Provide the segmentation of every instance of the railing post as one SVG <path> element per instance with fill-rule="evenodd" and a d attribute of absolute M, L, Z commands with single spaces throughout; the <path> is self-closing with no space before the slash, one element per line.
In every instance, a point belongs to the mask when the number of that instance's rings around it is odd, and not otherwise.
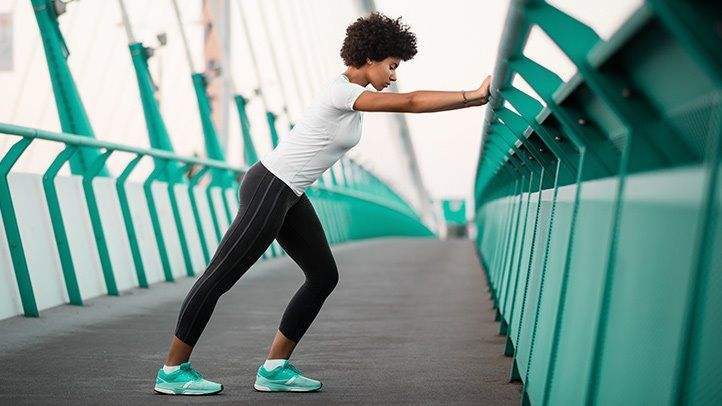
<path fill-rule="evenodd" d="M 70 304 L 75 305 L 84 305 L 80 291 L 68 241 L 56 187 L 55 180 L 58 172 L 68 160 L 72 158 L 77 151 L 77 147 L 66 145 L 65 149 L 58 154 L 42 177 L 43 186 L 46 197 L 50 217 L 59 257 Z"/>
<path fill-rule="evenodd" d="M 143 184 L 144 191 L 152 225 L 161 262 L 165 279 L 166 281 L 170 282 L 174 281 L 174 278 L 171 269 L 166 246 L 161 227 L 157 209 L 152 192 L 152 183 L 161 176 L 162 164 L 153 170 Z"/>
<path fill-rule="evenodd" d="M 210 216 L 211 216 L 212 223 L 217 240 L 220 244 L 223 234 L 224 230 L 221 230 L 216 209 L 212 195 L 212 189 L 216 184 L 213 176 L 211 176 L 211 179 L 205 189 L 205 193 L 208 203 Z"/>
<path fill-rule="evenodd" d="M 527 227 L 529 216 L 529 211 L 533 182 L 538 169 L 535 164 L 530 170 L 528 180 L 529 178 L 528 186 L 522 185 L 526 189 L 522 189 L 521 197 L 523 205 L 523 200 L 524 194 L 527 194 L 524 217 L 524 222 L 522 227 L 521 244 L 520 250 L 523 254 L 525 245 Z M 514 320 L 514 313 L 517 296 L 521 266 L 523 255 L 519 255 L 517 259 L 515 277 L 512 289 L 511 307 L 509 311 L 508 322 L 511 327 Z M 511 332 L 507 337 L 507 345 L 505 349 L 505 355 L 514 357 L 516 349 L 514 346 L 514 342 Z M 510 380 L 520 379 L 518 376 L 518 369 L 515 377 L 514 369 L 510 375 Z M 516 360 L 514 363 L 514 367 L 516 367 Z"/>
<path fill-rule="evenodd" d="M 116 180 L 116 189 L 118 196 L 122 215 L 124 222 L 138 281 L 139 287 L 144 288 L 149 288 L 144 266 L 140 252 L 137 236 L 127 196 L 125 185 L 128 178 L 139 162 L 145 156 L 141 154 L 137 154 L 126 166 L 124 170 Z"/>
<path fill-rule="evenodd" d="M 89 167 L 84 173 L 82 179 L 83 188 L 88 207 L 88 211 L 95 239 L 107 291 L 109 295 L 118 295 L 116 283 L 110 259 L 96 198 L 94 190 L 93 181 L 105 168 L 105 163 L 114 150 L 108 149 L 94 160 Z"/>
<path fill-rule="evenodd" d="M 553 178 L 553 193 L 549 217 L 548 226 L 541 268 L 540 282 L 536 304 L 533 327 L 532 328 L 532 335 L 527 363 L 525 385 L 529 382 L 529 373 L 534 353 L 534 347 L 536 342 L 537 332 L 544 291 L 544 285 L 547 278 L 547 269 L 551 243 L 553 235 L 553 230 L 556 222 L 554 222 L 556 210 L 559 185 L 560 160 L 558 158 L 555 163 Z M 541 206 L 541 195 L 540 193 L 539 203 Z"/>
<path fill-rule="evenodd" d="M 503 307 L 506 300 L 504 293 L 504 286 L 505 278 L 508 274 L 507 269 L 507 259 L 511 250 L 512 235 L 511 231 L 514 227 L 515 221 L 515 214 L 517 206 L 515 196 L 517 192 L 521 187 L 518 177 L 514 182 L 513 192 L 507 196 L 509 207 L 507 225 L 504 233 L 505 237 L 498 265 L 498 276 L 497 282 L 498 290 L 497 307 L 499 314 L 500 322 L 499 335 L 507 335 L 508 325 L 504 317 L 503 311 Z"/>
<path fill-rule="evenodd" d="M 14 271 L 24 313 L 28 317 L 35 317 L 39 316 L 25 254 L 14 207 L 7 177 L 12 167 L 34 139 L 28 138 L 23 138 L 14 144 L 0 161 L 0 208 Z"/>
<path fill-rule="evenodd" d="M 167 189 L 171 207 L 171 209 L 178 235 L 182 255 L 187 275 L 191 277 L 195 275 L 191 258 L 179 209 L 177 199 L 175 192 L 175 186 L 178 179 L 182 177 L 182 167 L 180 172 L 179 170 L 173 171 L 169 161 L 165 161 L 163 165 L 165 169 L 167 177 Z"/>
<path fill-rule="evenodd" d="M 516 253 L 519 225 L 521 222 L 521 208 L 523 204 L 523 190 L 527 177 L 525 173 L 522 173 L 518 186 L 515 190 L 513 197 L 514 201 L 513 225 L 512 230 L 513 238 L 511 235 L 508 259 L 504 264 L 504 271 L 506 274 L 506 279 L 503 283 L 504 292 L 500 306 L 502 317 L 502 328 L 506 323 L 506 328 L 502 329 L 500 326 L 500 332 L 507 336 L 511 321 L 506 312 L 510 301 L 509 296 L 510 292 L 509 287 L 511 283 L 511 276 L 514 270 L 513 266 L 513 262 Z"/>
<path fill-rule="evenodd" d="M 231 181 L 229 172 L 224 171 L 223 177 L 225 178 L 223 182 L 219 182 L 219 186 L 221 191 L 221 197 L 224 210 L 229 226 L 232 222 L 234 217 L 228 201 L 228 197 L 226 193 L 226 189 L 231 187 L 236 182 L 232 180 Z"/>
<path fill-rule="evenodd" d="M 201 168 L 199 171 L 191 176 L 188 185 L 188 193 L 191 207 L 202 251 L 204 258 L 205 264 L 209 264 L 210 258 L 208 246 L 203 228 L 201 219 L 194 190 L 200 180 L 209 169 L 207 166 Z M 186 164 L 183 169 L 187 174 L 193 166 L 193 164 Z"/>
<path fill-rule="evenodd" d="M 527 268 L 525 279 L 519 318 L 519 322 L 516 329 L 516 337 L 515 342 L 518 343 L 521 336 L 521 327 L 526 310 L 526 305 L 528 296 L 529 284 L 532 271 L 532 265 L 536 249 L 536 243 L 539 225 L 539 217 L 541 206 L 541 196 L 543 189 L 543 185 L 546 174 L 546 168 L 544 165 L 540 165 L 539 178 L 538 184 L 533 192 L 539 195 L 534 216 L 534 222 L 532 230 L 531 243 L 529 255 L 529 259 L 526 264 Z M 518 366 L 517 355 L 515 350 L 514 359 L 515 367 Z"/>

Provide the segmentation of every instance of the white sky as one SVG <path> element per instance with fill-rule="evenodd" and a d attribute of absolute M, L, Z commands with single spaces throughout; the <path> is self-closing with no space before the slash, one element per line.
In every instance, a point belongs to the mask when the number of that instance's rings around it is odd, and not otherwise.
<path fill-rule="evenodd" d="M 402 16 L 418 37 L 419 53 L 413 60 L 402 64 L 398 71 L 400 91 L 427 90 L 468 90 L 477 87 L 485 75 L 492 72 L 508 3 L 504 0 L 376 0 L 378 8 L 391 17 Z M 71 51 L 69 63 L 98 139 L 143 146 L 148 144 L 137 88 L 116 0 L 83 0 L 69 4 L 67 14 L 61 17 L 61 27 Z M 304 100 L 344 69 L 338 53 L 347 26 L 358 16 L 355 0 L 262 0 L 264 9 L 272 21 L 283 21 L 290 38 L 282 36 L 278 26 L 272 24 L 272 38 L 281 66 L 281 73 L 292 115 L 298 117 L 304 107 L 293 86 L 292 65 L 304 80 L 300 85 Z M 479 148 L 484 107 L 455 111 L 407 116 L 424 180 L 433 198 L 470 197 Z M 137 39 L 155 46 L 155 33 L 162 31 L 168 32 L 169 43 L 151 61 L 151 69 L 161 90 L 161 108 L 176 151 L 181 154 L 202 153 L 202 139 L 196 104 L 169 0 L 126 0 Z M 0 121 L 52 130 L 60 130 L 37 26 L 28 0 L 0 0 L 0 13 L 12 12 L 14 28 L 13 35 L 15 70 L 0 73 Z M 401 150 L 393 132 L 393 122 L 386 113 L 366 113 L 363 141 L 349 154 L 370 167 L 408 196 L 412 195 L 409 179 L 400 162 Z M 641 0 L 558 0 L 551 2 L 590 25 L 605 39 L 640 5 Z M 259 0 L 242 0 L 262 69 L 260 81 L 275 111 L 280 111 L 281 102 L 279 84 L 271 68 L 269 48 L 259 22 Z M 231 62 L 234 80 L 242 93 L 249 95 L 258 82 L 254 74 L 239 21 L 235 0 L 231 0 Z M 534 30 L 525 53 L 568 78 L 574 73 L 573 67 L 545 36 Z M 202 68 L 202 27 L 200 23 L 200 1 L 179 0 L 197 69 Z M 18 167 L 23 171 L 43 171 L 51 159 L 50 151 L 60 151 L 57 145 L 34 145 Z M 260 102 L 253 101 L 249 105 L 255 143 L 261 156 L 271 149 Z M 227 157 L 232 163 L 241 164 L 242 154 L 237 118 L 231 109 Z M 0 136 L 0 152 L 10 146 L 10 137 Z M 119 158 L 109 163 L 111 170 L 119 168 L 124 160 Z M 287 128 L 282 120 L 278 128 Z"/>

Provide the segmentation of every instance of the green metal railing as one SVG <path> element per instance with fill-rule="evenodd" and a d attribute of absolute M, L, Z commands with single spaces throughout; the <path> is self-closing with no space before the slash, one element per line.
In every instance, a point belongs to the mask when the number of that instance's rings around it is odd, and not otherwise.
<path fill-rule="evenodd" d="M 112 155 L 123 153 L 133 156 L 115 180 L 122 217 L 139 286 L 148 288 L 149 283 L 146 275 L 126 190 L 127 181 L 141 160 L 147 156 L 157 164 L 142 184 L 165 281 L 174 280 L 160 218 L 151 186 L 165 182 L 175 228 L 177 232 L 186 275 L 193 276 L 198 270 L 193 268 L 187 232 L 182 221 L 175 186 L 187 182 L 193 221 L 199 238 L 204 260 L 208 263 L 211 254 L 203 227 L 195 190 L 205 175 L 214 171 L 242 176 L 247 169 L 232 166 L 220 161 L 179 156 L 170 152 L 156 149 L 144 149 L 101 141 L 92 138 L 63 133 L 57 133 L 0 123 L 0 134 L 21 136 L 0 160 L 0 208 L 24 314 L 28 316 L 39 316 L 26 256 L 8 180 L 9 172 L 31 143 L 38 139 L 61 143 L 66 146 L 52 161 L 42 180 L 66 290 L 71 304 L 82 305 L 83 301 L 71 255 L 66 228 L 72 226 L 64 222 L 55 182 L 59 170 L 81 149 L 97 151 L 97 157 L 82 175 L 82 184 L 107 294 L 118 295 L 118 289 L 105 238 L 113 230 L 106 230 L 102 223 L 93 182 Z M 387 235 L 432 236 L 431 232 L 425 227 L 413 209 L 401 198 L 369 172 L 352 162 L 348 162 L 358 175 L 347 179 L 344 185 L 316 185 L 306 192 L 317 209 L 331 243 Z M 210 191 L 217 184 L 223 197 L 230 188 L 237 194 L 238 182 L 219 185 L 212 180 L 203 186 L 210 217 L 216 216 L 214 203 Z M 217 228 L 215 232 L 218 242 L 224 230 Z M 272 257 L 283 254 L 274 249 Z M 193 168 L 199 169 L 187 177 Z"/>
<path fill-rule="evenodd" d="M 722 10 L 711 1 L 648 0 L 606 43 L 589 27 L 543 1 L 514 0 L 509 9 L 494 76 L 493 95 L 484 123 L 482 147 L 475 183 L 477 246 L 500 324 L 500 333 L 507 336 L 506 355 L 514 358 L 510 379 L 524 382 L 522 404 L 720 404 L 722 377 L 716 370 L 722 359 L 722 318 L 719 314 L 722 294 L 722 246 L 720 172 L 722 125 L 722 35 L 719 29 Z M 578 73 L 565 83 L 558 75 L 523 54 L 531 28 L 538 27 L 574 64 Z M 511 84 L 517 74 L 534 90 L 535 98 Z"/>

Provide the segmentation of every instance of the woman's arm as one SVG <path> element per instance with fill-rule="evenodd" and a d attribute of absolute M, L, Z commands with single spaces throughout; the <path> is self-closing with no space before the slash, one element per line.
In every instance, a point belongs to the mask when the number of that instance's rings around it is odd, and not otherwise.
<path fill-rule="evenodd" d="M 353 108 L 359 111 L 425 113 L 423 112 L 434 112 L 458 109 L 475 106 L 480 106 L 488 102 L 491 77 L 487 76 L 479 88 L 472 91 L 416 91 L 408 93 L 386 93 L 365 91 L 355 101 Z"/>

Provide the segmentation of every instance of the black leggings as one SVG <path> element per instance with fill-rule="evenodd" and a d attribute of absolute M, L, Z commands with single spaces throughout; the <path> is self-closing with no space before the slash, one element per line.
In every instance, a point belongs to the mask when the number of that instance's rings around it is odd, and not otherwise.
<path fill-rule="evenodd" d="M 302 269 L 306 279 L 289 303 L 282 317 L 279 329 L 287 338 L 297 343 L 312 323 L 328 295 L 332 292 L 338 281 L 337 267 L 320 222 L 307 196 L 303 194 L 299 197 L 284 183 L 258 162 L 244 176 L 240 190 L 240 209 L 220 243 L 209 265 L 190 290 L 182 305 L 175 333 L 176 338 L 194 347 L 208 322 L 220 296 L 231 288 L 252 265 L 258 260 L 275 238 L 287 253 Z"/>

